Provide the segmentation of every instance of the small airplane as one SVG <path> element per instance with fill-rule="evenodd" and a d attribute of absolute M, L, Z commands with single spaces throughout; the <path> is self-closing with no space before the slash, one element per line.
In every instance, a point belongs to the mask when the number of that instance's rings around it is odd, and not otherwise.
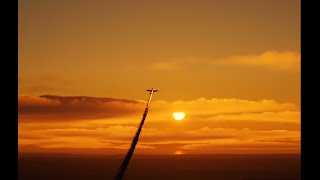
<path fill-rule="evenodd" d="M 153 88 L 150 90 L 146 90 L 151 93 L 148 94 L 151 94 L 158 91 L 159 90 L 154 90 Z"/>

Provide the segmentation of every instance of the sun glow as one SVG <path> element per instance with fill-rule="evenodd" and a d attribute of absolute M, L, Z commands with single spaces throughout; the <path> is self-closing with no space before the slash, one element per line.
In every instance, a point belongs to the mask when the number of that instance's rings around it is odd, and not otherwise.
<path fill-rule="evenodd" d="M 175 155 L 179 155 L 183 154 L 183 152 L 179 150 L 175 152 Z"/>
<path fill-rule="evenodd" d="M 174 112 L 173 115 L 174 119 L 177 120 L 181 120 L 185 117 L 185 113 L 183 112 Z"/>

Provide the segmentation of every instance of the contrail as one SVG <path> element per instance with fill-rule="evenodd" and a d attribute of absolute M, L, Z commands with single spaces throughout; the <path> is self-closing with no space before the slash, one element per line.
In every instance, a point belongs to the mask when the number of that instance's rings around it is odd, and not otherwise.
<path fill-rule="evenodd" d="M 152 88 L 151 90 L 146 90 L 150 92 L 150 96 L 145 110 L 143 115 L 142 120 L 136 133 L 134 138 L 133 139 L 131 146 L 131 147 L 128 152 L 119 169 L 117 174 L 114 178 L 114 180 L 121 180 L 123 177 L 128 166 L 130 160 L 132 156 L 135 149 L 135 147 L 138 142 L 140 133 L 141 133 L 142 127 L 146 118 L 151 101 L 151 100 L 153 93 L 159 91 Z"/>

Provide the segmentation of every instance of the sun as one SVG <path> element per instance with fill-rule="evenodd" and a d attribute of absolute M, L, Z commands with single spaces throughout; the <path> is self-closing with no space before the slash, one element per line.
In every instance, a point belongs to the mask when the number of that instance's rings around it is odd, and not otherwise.
<path fill-rule="evenodd" d="M 182 120 L 185 116 L 185 113 L 183 112 L 174 112 L 173 115 L 174 119 L 180 121 L 178 120 Z"/>

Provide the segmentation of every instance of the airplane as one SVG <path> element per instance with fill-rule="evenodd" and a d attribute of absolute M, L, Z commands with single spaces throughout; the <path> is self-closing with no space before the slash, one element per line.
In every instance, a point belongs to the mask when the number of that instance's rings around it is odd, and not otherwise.
<path fill-rule="evenodd" d="M 151 93 L 148 94 L 151 94 L 158 91 L 159 90 L 154 90 L 153 88 L 150 90 L 146 90 Z"/>

